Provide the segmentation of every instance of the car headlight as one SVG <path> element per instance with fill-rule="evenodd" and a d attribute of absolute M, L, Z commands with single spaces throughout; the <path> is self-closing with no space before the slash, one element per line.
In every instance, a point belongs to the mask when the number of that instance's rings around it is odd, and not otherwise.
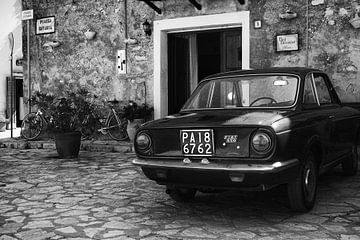
<path fill-rule="evenodd" d="M 149 135 L 145 133 L 141 133 L 137 135 L 136 142 L 137 148 L 142 151 L 145 151 L 149 149 L 151 145 L 151 139 Z"/>
<path fill-rule="evenodd" d="M 272 145 L 272 140 L 268 133 L 259 131 L 254 134 L 251 141 L 252 147 L 257 153 L 264 154 L 268 153 L 271 149 Z"/>

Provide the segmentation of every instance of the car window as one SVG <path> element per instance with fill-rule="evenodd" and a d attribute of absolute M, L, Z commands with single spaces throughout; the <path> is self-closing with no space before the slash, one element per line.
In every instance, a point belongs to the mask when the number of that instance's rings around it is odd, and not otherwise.
<path fill-rule="evenodd" d="M 207 83 L 201 88 L 200 89 L 196 95 L 192 100 L 188 107 L 192 109 L 205 108 L 206 108 L 208 104 L 207 105 L 210 95 L 211 91 L 211 84 Z"/>
<path fill-rule="evenodd" d="M 237 107 L 238 105 L 238 99 L 239 95 L 237 87 L 236 82 L 232 81 L 219 81 L 214 83 L 213 96 L 210 103 L 210 108 L 216 108 L 225 107 L 223 108 Z"/>
<path fill-rule="evenodd" d="M 312 84 L 312 75 L 310 74 L 308 74 L 305 79 L 304 90 L 303 99 L 303 103 L 306 104 L 315 104 L 317 103 L 314 91 Z"/>
<path fill-rule="evenodd" d="M 324 78 L 320 75 L 314 75 L 314 80 L 318 97 L 321 106 L 323 104 L 328 104 L 332 103 L 331 96 L 330 94 Z"/>
<path fill-rule="evenodd" d="M 258 107 L 263 108 L 279 108 L 292 106 L 296 102 L 299 77 L 294 75 L 278 74 L 273 74 L 269 75 L 250 75 L 213 79 L 203 82 L 191 96 L 183 108 L 183 110 L 190 109 L 202 109 L 225 108 L 245 107 L 248 108 Z"/>

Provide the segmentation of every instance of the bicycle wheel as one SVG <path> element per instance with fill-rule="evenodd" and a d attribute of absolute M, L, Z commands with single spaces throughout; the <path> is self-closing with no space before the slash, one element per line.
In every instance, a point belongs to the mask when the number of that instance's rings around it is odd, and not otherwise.
<path fill-rule="evenodd" d="M 43 120 L 36 112 L 32 112 L 28 114 L 24 117 L 24 118 L 21 125 L 21 130 L 20 132 L 21 136 L 28 140 L 33 140 L 37 138 L 40 134 L 43 128 L 44 122 L 43 124 Z"/>
<path fill-rule="evenodd" d="M 119 119 L 121 121 L 120 124 L 119 125 L 114 115 L 112 115 L 107 123 L 107 127 L 109 136 L 113 139 L 118 141 L 122 141 L 128 139 L 128 137 L 126 129 L 126 121 L 122 121 Z"/>

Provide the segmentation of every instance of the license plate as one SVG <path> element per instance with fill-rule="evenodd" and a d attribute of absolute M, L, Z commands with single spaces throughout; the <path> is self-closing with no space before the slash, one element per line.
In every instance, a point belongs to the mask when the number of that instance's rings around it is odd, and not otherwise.
<path fill-rule="evenodd" d="M 180 135 L 181 148 L 182 152 L 185 155 L 200 156 L 210 156 L 214 154 L 214 145 L 213 130 L 211 129 L 203 129 L 199 130 L 181 130 Z"/>

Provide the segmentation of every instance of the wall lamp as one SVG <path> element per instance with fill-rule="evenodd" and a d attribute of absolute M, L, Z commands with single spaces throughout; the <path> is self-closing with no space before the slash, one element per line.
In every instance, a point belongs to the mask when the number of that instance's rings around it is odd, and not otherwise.
<path fill-rule="evenodd" d="M 87 40 L 90 40 L 94 39 L 95 35 L 96 37 L 96 32 L 90 29 L 89 29 L 85 32 L 84 33 L 84 34 Z"/>
<path fill-rule="evenodd" d="M 146 21 L 142 24 L 143 28 L 144 31 L 147 36 L 150 36 L 152 32 L 152 28 L 150 23 L 146 20 L 144 20 Z"/>

